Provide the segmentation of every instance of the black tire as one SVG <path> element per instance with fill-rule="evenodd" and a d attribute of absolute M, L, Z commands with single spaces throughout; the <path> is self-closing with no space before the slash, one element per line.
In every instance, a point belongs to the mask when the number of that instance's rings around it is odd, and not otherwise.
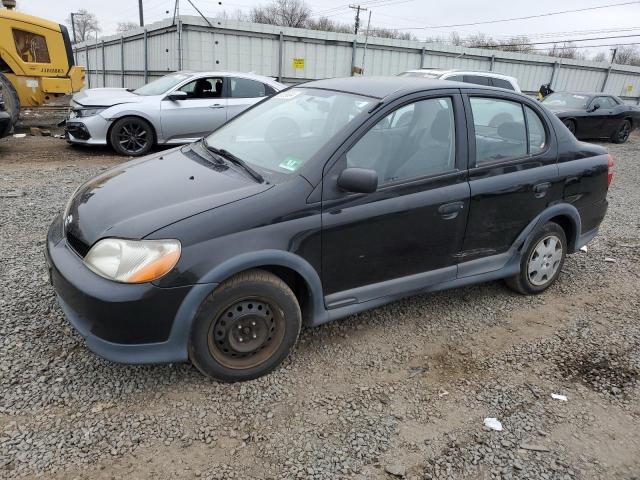
<path fill-rule="evenodd" d="M 297 342 L 301 327 L 301 312 L 297 299 L 289 287 L 278 277 L 266 271 L 256 269 L 239 273 L 219 285 L 201 305 L 191 330 L 189 345 L 189 356 L 194 365 L 205 375 L 224 382 L 236 382 L 254 379 L 269 373 L 281 364 L 291 352 Z"/>
<path fill-rule="evenodd" d="M 553 222 L 548 222 L 535 234 L 527 249 L 522 255 L 520 265 L 520 273 L 512 277 L 505 279 L 505 284 L 518 293 L 529 295 L 541 293 L 551 286 L 557 279 L 560 273 L 566 257 L 567 249 L 567 242 L 565 232 L 561 226 Z M 551 242 L 543 245 L 543 241 L 552 238 L 557 239 L 561 250 L 559 258 L 556 261 L 557 248 L 553 257 L 546 258 L 540 255 L 536 250 L 539 245 L 543 248 L 548 248 L 552 251 Z M 535 265 L 538 258 L 543 263 L 539 271 L 535 269 L 530 270 L 529 265 Z M 549 264 L 551 267 L 544 267 Z"/>
<path fill-rule="evenodd" d="M 5 109 L 11 116 L 11 123 L 14 127 L 19 120 L 20 112 L 20 101 L 16 90 L 13 85 L 4 74 L 0 73 L 0 84 L 5 105 Z"/>
<path fill-rule="evenodd" d="M 577 127 L 575 121 L 571 119 L 567 119 L 569 120 L 563 120 L 563 124 L 568 128 L 571 133 L 575 136 Z"/>
<path fill-rule="evenodd" d="M 138 117 L 123 117 L 115 122 L 111 128 L 109 135 L 109 141 L 113 149 L 121 155 L 138 157 L 147 154 L 151 149 L 155 142 L 155 136 L 154 131 L 150 123 L 143 119 Z"/>
<path fill-rule="evenodd" d="M 625 119 L 615 133 L 612 135 L 611 140 L 612 143 L 620 144 L 625 143 L 628 139 L 630 135 L 632 126 L 631 122 L 627 119 Z"/>

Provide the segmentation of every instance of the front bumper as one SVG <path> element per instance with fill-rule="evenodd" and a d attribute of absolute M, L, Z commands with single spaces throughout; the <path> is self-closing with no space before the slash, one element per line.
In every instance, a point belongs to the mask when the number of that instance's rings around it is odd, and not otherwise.
<path fill-rule="evenodd" d="M 67 118 L 65 122 L 65 132 L 68 142 L 76 144 L 97 145 L 107 145 L 107 136 L 109 127 L 111 123 L 99 114 L 88 117 L 83 117 Z"/>
<path fill-rule="evenodd" d="M 140 284 L 123 284 L 107 280 L 91 272 L 63 237 L 60 216 L 58 216 L 49 229 L 45 254 L 52 283 L 59 303 L 67 318 L 73 326 L 85 339 L 88 347 L 95 353 L 108 360 L 124 363 L 155 363 L 187 361 L 188 335 L 198 307 L 216 285 L 204 284 L 171 288 L 161 288 L 150 283 Z"/>

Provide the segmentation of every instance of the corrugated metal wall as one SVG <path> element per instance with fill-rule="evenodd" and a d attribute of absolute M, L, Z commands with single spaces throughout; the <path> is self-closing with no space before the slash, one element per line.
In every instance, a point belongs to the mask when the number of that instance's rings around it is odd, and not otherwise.
<path fill-rule="evenodd" d="M 168 20 L 129 32 L 124 35 L 91 40 L 74 46 L 77 63 L 88 68 L 88 86 L 93 87 L 120 87 L 135 88 L 154 78 L 179 69 L 244 71 L 280 78 L 285 83 L 296 83 L 306 80 L 349 75 L 352 67 L 353 35 L 215 19 L 210 19 L 213 29 L 200 17 L 181 17 L 174 25 Z M 640 68 L 591 62 L 558 59 L 546 56 L 457 47 L 400 40 L 369 38 L 365 53 L 363 35 L 358 40 L 355 56 L 355 65 L 364 67 L 364 75 L 393 75 L 409 69 L 424 67 L 479 70 L 491 70 L 516 77 L 525 92 L 535 92 L 544 83 L 551 82 L 555 90 L 602 91 L 617 95 L 630 103 L 640 103 Z"/>

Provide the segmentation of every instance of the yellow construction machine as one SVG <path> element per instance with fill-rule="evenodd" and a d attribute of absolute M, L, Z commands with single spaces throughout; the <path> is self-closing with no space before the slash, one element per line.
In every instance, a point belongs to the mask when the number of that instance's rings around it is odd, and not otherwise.
<path fill-rule="evenodd" d="M 11 114 L 13 125 L 17 121 L 21 107 L 36 107 L 53 101 L 58 97 L 79 91 L 84 86 L 85 76 L 84 67 L 75 66 L 70 38 L 66 27 L 57 23 L 15 11 L 16 0 L 1 0 L 5 8 L 0 8 L 0 86 L 4 99 L 5 109 Z"/>

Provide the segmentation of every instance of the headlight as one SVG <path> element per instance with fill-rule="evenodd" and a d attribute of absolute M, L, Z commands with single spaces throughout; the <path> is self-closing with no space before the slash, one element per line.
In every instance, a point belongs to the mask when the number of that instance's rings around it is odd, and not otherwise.
<path fill-rule="evenodd" d="M 70 113 L 69 118 L 81 118 L 88 117 L 96 115 L 100 113 L 106 109 L 106 107 L 100 107 L 96 108 L 85 108 L 73 110 Z"/>
<path fill-rule="evenodd" d="M 131 240 L 108 238 L 99 241 L 93 246 L 83 260 L 88 268 L 102 277 L 119 282 L 130 283 L 141 283 L 153 281 L 167 274 L 178 262 L 181 252 L 181 243 L 177 240 Z"/>

